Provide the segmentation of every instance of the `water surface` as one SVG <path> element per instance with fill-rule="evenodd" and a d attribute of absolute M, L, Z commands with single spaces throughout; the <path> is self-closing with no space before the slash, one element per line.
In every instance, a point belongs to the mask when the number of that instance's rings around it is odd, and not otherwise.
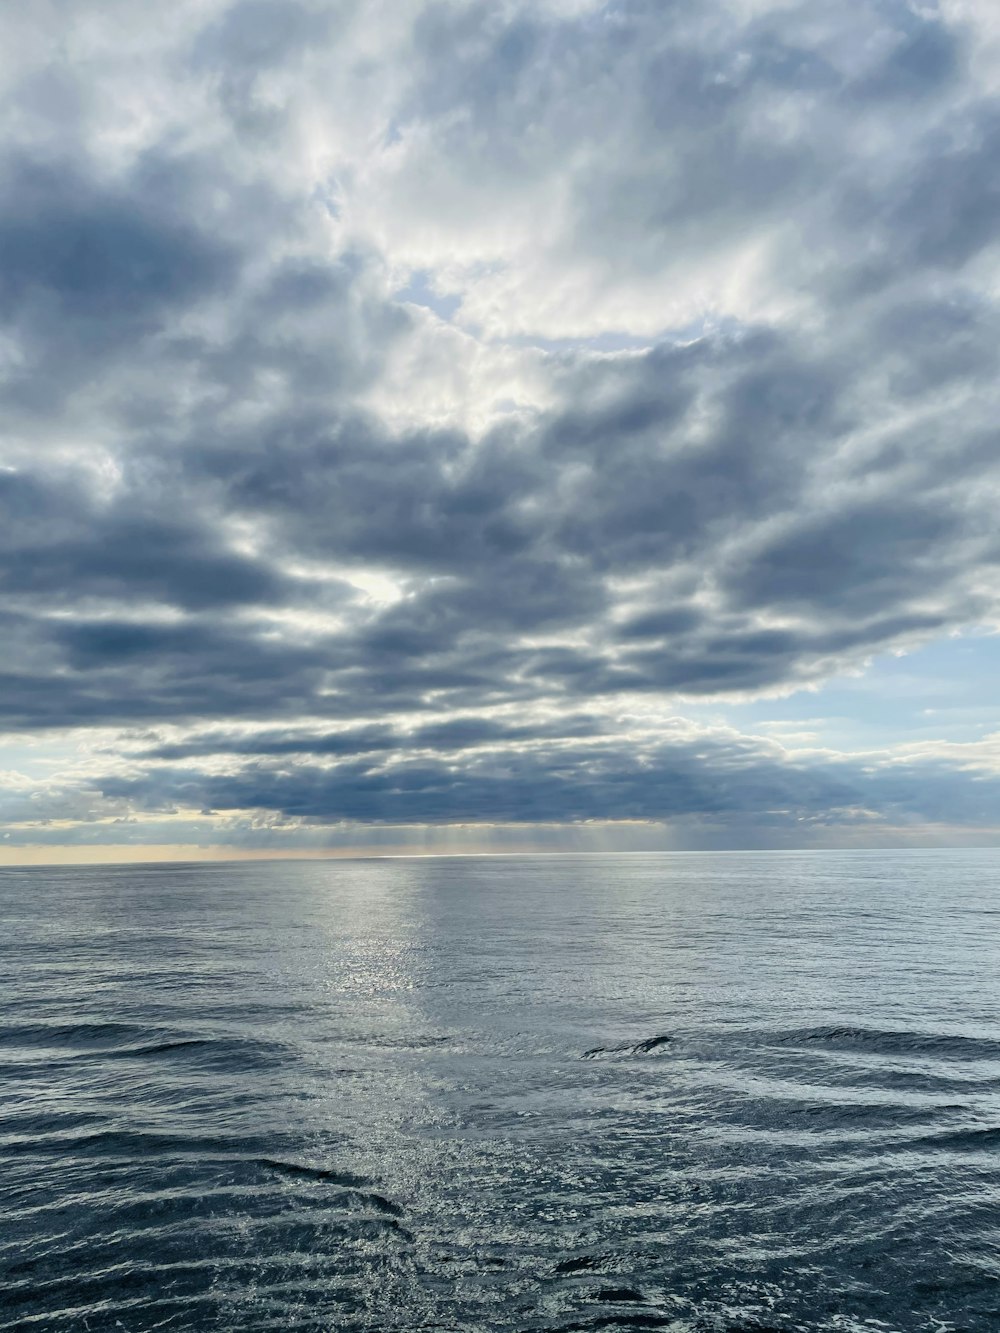
<path fill-rule="evenodd" d="M 1000 1321 L 1000 853 L 934 852 L 563 857 L 0 870 L 0 1187 L 0 1329 L 668 1330 L 720 1333 L 747 1330 L 997 1330 Z"/>

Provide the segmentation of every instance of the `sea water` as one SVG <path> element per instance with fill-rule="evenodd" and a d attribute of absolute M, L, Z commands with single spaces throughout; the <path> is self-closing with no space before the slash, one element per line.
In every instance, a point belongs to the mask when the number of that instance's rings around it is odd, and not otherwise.
<path fill-rule="evenodd" d="M 11 869 L 0 870 L 0 1328 L 70 1330 L 232 1329 L 545 1330 L 995 1330 L 1000 1328 L 1000 853 L 939 851 L 538 857 Z"/>

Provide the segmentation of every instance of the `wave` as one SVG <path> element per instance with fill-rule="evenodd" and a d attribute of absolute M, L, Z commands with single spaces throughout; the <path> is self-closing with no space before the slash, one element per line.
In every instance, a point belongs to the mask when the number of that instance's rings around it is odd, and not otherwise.
<path fill-rule="evenodd" d="M 261 1158 L 256 1165 L 282 1175 L 307 1179 L 326 1184 L 332 1184 L 349 1191 L 365 1203 L 384 1216 L 400 1219 L 405 1215 L 402 1207 L 379 1193 L 367 1188 L 372 1183 L 367 1178 L 346 1172 L 276 1159 Z"/>
<path fill-rule="evenodd" d="M 136 1024 L 108 1021 L 92 1022 L 48 1023 L 26 1022 L 0 1025 L 0 1047 L 22 1048 L 27 1047 L 42 1048 L 77 1047 L 84 1045 L 112 1048 L 125 1042 L 142 1040 L 150 1029 Z"/>
<path fill-rule="evenodd" d="M 269 1158 L 259 1158 L 255 1163 L 264 1169 L 288 1176 L 299 1177 L 335 1184 L 347 1188 L 361 1188 L 371 1183 L 368 1178 L 328 1168 Z"/>
<path fill-rule="evenodd" d="M 582 1256 L 573 1256 L 558 1262 L 553 1270 L 556 1275 L 569 1275 L 581 1272 L 588 1272 L 598 1270 L 608 1261 L 606 1257 L 600 1256 L 580 1255 Z"/>
<path fill-rule="evenodd" d="M 674 1042 L 675 1037 L 668 1034 L 660 1034 L 635 1042 L 626 1042 L 611 1046 L 598 1046 L 586 1050 L 580 1058 L 587 1059 L 593 1059 L 601 1055 L 610 1054 L 647 1054 L 657 1049 Z"/>
<path fill-rule="evenodd" d="M 908 1030 L 830 1025 L 773 1032 L 769 1035 L 771 1040 L 788 1044 L 815 1043 L 838 1048 L 856 1048 L 887 1055 L 930 1054 L 942 1058 L 989 1060 L 1000 1059 L 1000 1040 L 955 1034 Z"/>
<path fill-rule="evenodd" d="M 118 1050 L 111 1053 L 112 1058 L 125 1059 L 136 1059 L 173 1054 L 182 1051 L 209 1048 L 221 1044 L 210 1039 L 193 1037 L 167 1040 L 133 1048 Z M 240 1041 L 239 1046 L 244 1047 L 246 1043 Z"/>
<path fill-rule="evenodd" d="M 677 1318 L 675 1314 L 647 1312 L 621 1312 L 613 1314 L 601 1315 L 576 1321 L 550 1326 L 548 1333 L 587 1333 L 591 1330 L 598 1330 L 618 1328 L 667 1328 L 677 1325 Z M 524 1330 L 523 1333 L 533 1333 L 533 1330 Z"/>
<path fill-rule="evenodd" d="M 1000 1146 L 1000 1126 L 964 1129 L 934 1134 L 928 1134 L 896 1146 L 906 1148 L 927 1148 L 954 1151 L 984 1151 Z"/>

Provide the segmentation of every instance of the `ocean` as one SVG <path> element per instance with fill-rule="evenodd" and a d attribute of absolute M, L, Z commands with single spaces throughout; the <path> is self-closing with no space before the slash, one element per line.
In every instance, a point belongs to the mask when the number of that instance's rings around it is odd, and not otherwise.
<path fill-rule="evenodd" d="M 0 1329 L 103 1330 L 674 1330 L 678 1333 L 761 1333 L 765 1330 L 972 1331 L 1000 1329 L 1000 852 L 853 851 L 193 864 L 0 870 Z"/>

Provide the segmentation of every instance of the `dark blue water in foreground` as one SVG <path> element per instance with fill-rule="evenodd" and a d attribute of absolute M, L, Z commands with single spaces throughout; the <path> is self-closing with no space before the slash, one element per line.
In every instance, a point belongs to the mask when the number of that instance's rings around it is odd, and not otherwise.
<path fill-rule="evenodd" d="M 1000 1327 L 1000 854 L 952 852 L 661 856 L 0 870 L 0 1329 L 785 1330 L 995 1330 Z"/>

